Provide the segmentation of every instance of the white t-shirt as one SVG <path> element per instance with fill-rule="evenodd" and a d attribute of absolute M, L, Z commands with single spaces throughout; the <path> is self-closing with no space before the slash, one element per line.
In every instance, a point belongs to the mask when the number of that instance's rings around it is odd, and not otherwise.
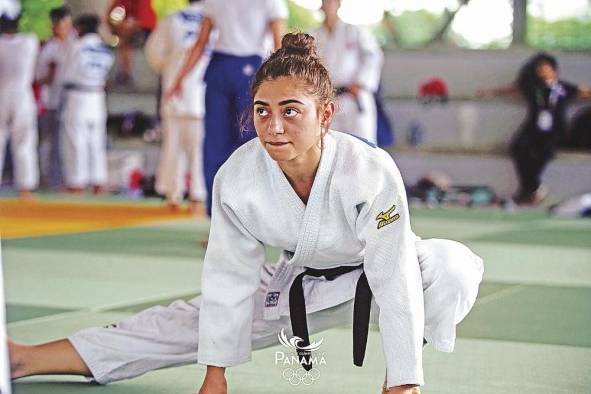
<path fill-rule="evenodd" d="M 61 65 L 65 56 L 69 40 L 60 40 L 56 38 L 52 38 L 42 46 L 39 53 L 39 57 L 37 62 L 36 77 L 38 79 L 42 78 L 48 75 L 51 65 L 54 64 L 56 68 L 52 83 L 42 87 L 41 94 L 41 100 L 44 106 L 48 109 L 57 109 L 59 105 L 61 87 L 61 83 L 58 79 L 59 73 L 59 68 Z"/>
<path fill-rule="evenodd" d="M 288 9 L 285 0 L 203 0 L 204 14 L 212 19 L 214 28 L 218 30 L 219 34 L 215 47 L 215 51 L 237 56 L 265 55 L 267 48 L 265 44 L 270 35 L 269 23 L 276 20 L 287 19 L 288 15 Z"/>
<path fill-rule="evenodd" d="M 34 73 L 39 44 L 35 35 L 27 33 L 19 33 L 17 34 L 4 34 L 0 35 L 0 91 L 31 89 L 34 79 Z"/>

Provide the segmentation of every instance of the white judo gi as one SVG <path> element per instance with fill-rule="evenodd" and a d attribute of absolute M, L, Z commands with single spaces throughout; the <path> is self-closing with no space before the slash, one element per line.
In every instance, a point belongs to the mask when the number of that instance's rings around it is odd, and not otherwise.
<path fill-rule="evenodd" d="M 98 34 L 91 33 L 72 41 L 68 47 L 64 61 L 59 71 L 59 79 L 63 85 L 63 102 L 60 116 L 63 129 L 61 142 L 64 180 L 67 187 L 82 188 L 89 186 L 104 186 L 107 181 L 106 136 L 106 99 L 104 89 L 107 77 L 114 60 L 112 52 L 103 42 Z"/>
<path fill-rule="evenodd" d="M 202 295 L 188 302 L 178 301 L 167 307 L 158 306 L 137 314 L 111 328 L 94 328 L 80 331 L 69 338 L 99 383 L 106 383 L 139 375 L 150 370 L 195 362 L 218 366 L 232 366 L 250 360 L 251 350 L 278 343 L 277 334 L 282 328 L 291 332 L 287 299 L 292 279 L 306 267 L 325 268 L 362 263 L 374 296 L 373 321 L 379 323 L 386 359 L 388 386 L 414 383 L 423 384 L 422 361 L 423 337 L 439 351 L 453 351 L 456 324 L 464 318 L 474 303 L 483 272 L 482 260 L 462 244 L 446 240 L 421 240 L 411 231 L 404 188 L 397 168 L 388 154 L 344 133 L 329 132 L 324 139 L 322 157 L 307 206 L 303 204 L 276 163 L 268 155 L 258 140 L 253 140 L 237 150 L 220 170 L 216 178 L 211 231 L 202 276 Z M 350 322 L 355 286 L 362 270 L 356 270 L 330 281 L 320 278 L 304 277 L 309 332 L 313 333 Z M 264 265 L 265 245 L 284 249 L 277 266 Z"/>
<path fill-rule="evenodd" d="M 34 78 L 35 64 L 39 46 L 37 38 L 33 34 L 20 33 L 16 34 L 0 34 L 0 184 L 2 179 L 2 173 L 5 156 L 6 143 L 10 138 L 14 169 L 14 179 L 17 189 L 24 191 L 35 189 L 38 185 L 39 176 L 38 172 L 37 135 L 37 121 L 36 106 L 33 94 L 32 85 Z"/>
<path fill-rule="evenodd" d="M 361 27 L 345 23 L 339 20 L 331 33 L 324 26 L 310 32 L 316 39 L 319 55 L 323 63 L 329 72 L 333 84 L 337 89 L 346 87 L 355 82 L 363 87 L 356 99 L 349 93 L 342 93 L 337 96 L 337 111 L 331 124 L 331 128 L 356 135 L 374 143 L 377 143 L 377 112 L 374 95 L 378 89 L 383 61 L 383 54 L 377 42 L 371 32 Z"/>
<path fill-rule="evenodd" d="M 194 201 L 205 201 L 206 193 L 203 171 L 204 103 L 205 86 L 203 76 L 209 60 L 209 55 L 205 54 L 183 81 L 182 91 L 180 95 L 167 99 L 162 97 L 160 111 L 162 122 L 162 145 L 156 183 L 156 190 L 167 197 L 168 202 L 178 203 L 182 200 L 184 191 L 184 165 L 186 161 L 191 178 L 191 186 L 189 192 L 190 199 Z M 182 10 L 165 18 L 150 35 L 145 45 L 145 55 L 151 67 L 162 76 L 162 93 L 169 91 L 185 61 L 187 54 L 197 38 L 203 17 L 201 4 L 194 3 Z"/>

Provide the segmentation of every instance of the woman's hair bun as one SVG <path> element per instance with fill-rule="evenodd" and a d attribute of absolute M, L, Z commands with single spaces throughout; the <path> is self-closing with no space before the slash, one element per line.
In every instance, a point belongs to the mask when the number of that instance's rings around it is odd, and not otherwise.
<path fill-rule="evenodd" d="M 316 45 L 315 40 L 311 35 L 305 33 L 297 32 L 295 33 L 289 33 L 285 35 L 282 39 L 282 44 L 281 48 L 286 55 L 291 55 L 310 56 L 317 57 L 317 49 Z"/>

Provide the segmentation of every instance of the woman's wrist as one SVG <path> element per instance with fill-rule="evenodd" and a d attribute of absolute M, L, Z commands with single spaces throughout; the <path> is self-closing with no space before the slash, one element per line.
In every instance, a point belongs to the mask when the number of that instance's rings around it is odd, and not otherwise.
<path fill-rule="evenodd" d="M 420 386 L 411 384 L 409 385 L 395 386 L 387 388 L 384 388 L 383 393 L 386 394 L 420 394 Z"/>
<path fill-rule="evenodd" d="M 225 367 L 221 367 L 213 366 L 208 365 L 206 374 L 211 377 L 225 377 Z"/>

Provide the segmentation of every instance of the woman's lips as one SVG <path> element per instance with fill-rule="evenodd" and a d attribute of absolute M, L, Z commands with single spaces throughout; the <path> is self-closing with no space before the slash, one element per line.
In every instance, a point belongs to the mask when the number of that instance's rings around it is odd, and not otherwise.
<path fill-rule="evenodd" d="M 269 144 L 269 145 L 278 147 L 279 146 L 283 146 L 288 144 L 288 142 L 274 142 L 268 141 L 267 144 Z"/>

